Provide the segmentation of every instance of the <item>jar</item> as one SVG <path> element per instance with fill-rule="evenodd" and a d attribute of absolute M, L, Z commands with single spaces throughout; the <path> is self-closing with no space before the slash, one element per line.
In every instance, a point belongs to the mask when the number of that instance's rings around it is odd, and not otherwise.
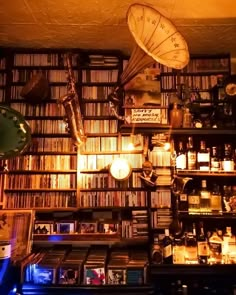
<path fill-rule="evenodd" d="M 172 128 L 181 128 L 183 119 L 183 113 L 182 109 L 178 108 L 177 102 L 173 104 L 173 108 L 170 112 L 170 124 Z"/>

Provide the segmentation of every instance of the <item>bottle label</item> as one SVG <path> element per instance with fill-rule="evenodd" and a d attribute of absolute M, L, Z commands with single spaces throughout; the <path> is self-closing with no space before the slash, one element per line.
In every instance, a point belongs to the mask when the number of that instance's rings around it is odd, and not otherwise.
<path fill-rule="evenodd" d="M 216 160 L 212 159 L 211 162 L 211 171 L 219 171 L 220 169 L 220 162 Z"/>
<path fill-rule="evenodd" d="M 209 250 L 207 241 L 199 241 L 198 244 L 198 256 L 208 256 L 209 254 Z"/>
<path fill-rule="evenodd" d="M 196 153 L 192 152 L 188 152 L 188 168 L 189 170 L 193 170 L 196 169 Z"/>
<path fill-rule="evenodd" d="M 200 203 L 200 197 L 197 195 L 189 195 L 188 198 L 188 202 L 190 206 L 191 204 L 194 205 L 199 205 Z"/>
<path fill-rule="evenodd" d="M 234 161 L 230 160 L 225 160 L 223 161 L 222 162 L 222 169 L 225 171 L 234 171 Z"/>
<path fill-rule="evenodd" d="M 171 256 L 172 254 L 172 248 L 171 244 L 168 245 L 163 248 L 163 257 L 166 258 Z"/>
<path fill-rule="evenodd" d="M 186 156 L 184 154 L 180 154 L 182 155 L 177 156 L 176 161 L 176 168 L 179 169 L 186 169 Z"/>
<path fill-rule="evenodd" d="M 185 247 L 183 246 L 174 246 L 173 249 L 173 263 L 176 264 L 184 264 L 185 262 L 185 254 L 184 256 L 185 250 L 184 252 Z"/>

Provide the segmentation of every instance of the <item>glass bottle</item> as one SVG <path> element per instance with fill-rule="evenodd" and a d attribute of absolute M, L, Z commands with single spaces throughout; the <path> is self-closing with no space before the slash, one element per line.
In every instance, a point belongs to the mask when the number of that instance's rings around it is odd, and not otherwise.
<path fill-rule="evenodd" d="M 206 148 L 206 144 L 204 140 L 201 140 L 200 143 L 200 148 L 197 154 L 197 165 L 199 170 L 204 171 L 208 171 L 210 168 L 210 153 L 208 149 Z"/>
<path fill-rule="evenodd" d="M 223 236 L 222 253 L 222 258 L 224 263 L 228 264 L 229 262 L 229 254 L 230 252 L 229 245 L 232 234 L 231 229 L 231 227 L 226 227 L 226 231 Z"/>
<path fill-rule="evenodd" d="M 165 235 L 162 241 L 163 247 L 163 263 L 166 264 L 172 264 L 173 262 L 173 258 L 172 243 L 172 239 L 170 238 L 169 229 L 165 229 Z"/>
<path fill-rule="evenodd" d="M 186 169 L 186 154 L 183 147 L 183 142 L 181 141 L 179 141 L 179 147 L 176 159 L 176 168 L 179 169 Z"/>
<path fill-rule="evenodd" d="M 173 241 L 173 264 L 184 264 L 185 262 L 185 245 L 183 237 L 178 237 L 180 238 L 175 237 Z"/>
<path fill-rule="evenodd" d="M 224 157 L 222 163 L 222 169 L 225 171 L 229 172 L 234 171 L 234 161 L 232 153 L 232 148 L 231 144 L 226 143 L 224 146 Z"/>
<path fill-rule="evenodd" d="M 212 192 L 211 193 L 210 202 L 210 206 L 212 213 L 221 214 L 222 212 L 222 196 L 220 190 L 220 188 L 218 184 L 214 183 L 213 186 Z"/>
<path fill-rule="evenodd" d="M 212 264 L 221 264 L 222 262 L 222 242 L 223 242 L 220 236 L 217 234 L 217 230 L 213 232 L 209 239 L 209 248 L 210 252 L 209 263 Z"/>
<path fill-rule="evenodd" d="M 178 108 L 177 102 L 173 104 L 173 108 L 170 112 L 170 124 L 172 127 L 173 128 L 181 128 L 183 119 L 183 113 L 182 109 Z"/>
<path fill-rule="evenodd" d="M 188 264 L 197 264 L 198 262 L 197 246 L 197 242 L 196 233 L 195 224 L 193 224 L 193 228 L 192 232 L 187 232 L 185 238 L 185 263 Z"/>
<path fill-rule="evenodd" d="M 200 231 L 197 238 L 197 242 L 198 260 L 199 264 L 206 264 L 208 263 L 209 251 L 208 241 L 204 231 L 204 227 L 202 222 L 200 222 Z"/>
<path fill-rule="evenodd" d="M 211 171 L 215 171 L 216 172 L 220 170 L 220 159 L 218 155 L 218 151 L 216 146 L 214 146 L 213 148 L 212 146 L 211 161 Z"/>
<path fill-rule="evenodd" d="M 206 180 L 202 180 L 201 182 L 200 197 L 200 211 L 203 213 L 207 213 L 211 212 L 211 206 L 210 202 L 211 194 L 209 190 L 207 188 L 207 184 Z"/>
<path fill-rule="evenodd" d="M 200 212 L 200 196 L 199 192 L 195 189 L 193 189 L 191 193 L 188 196 L 188 210 L 189 214 L 196 214 Z"/>
<path fill-rule="evenodd" d="M 187 158 L 187 169 L 190 170 L 195 170 L 196 168 L 196 163 L 197 157 L 196 152 L 193 145 L 193 139 L 190 135 L 190 137 L 188 137 L 188 141 Z"/>
<path fill-rule="evenodd" d="M 190 112 L 189 108 L 185 108 L 185 110 L 183 116 L 183 126 L 181 127 L 186 128 L 191 128 L 192 126 L 192 116 Z"/>

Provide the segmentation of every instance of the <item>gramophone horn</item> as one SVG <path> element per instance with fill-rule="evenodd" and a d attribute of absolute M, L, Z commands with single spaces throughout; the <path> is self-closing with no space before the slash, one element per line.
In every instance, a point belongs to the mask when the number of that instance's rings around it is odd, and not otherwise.
<path fill-rule="evenodd" d="M 9 107 L 4 105 L 0 105 L 0 159 L 5 159 L 10 158 L 16 156 L 22 152 L 26 148 L 29 143 L 31 139 L 31 133 L 30 128 L 28 124 L 25 120 L 23 116 L 17 111 Z"/>
<path fill-rule="evenodd" d="M 155 62 L 155 61 L 168 67 L 176 69 L 182 69 L 189 63 L 189 53 L 187 44 L 183 37 L 177 30 L 173 23 L 156 10 L 148 6 L 140 4 L 132 4 L 127 11 L 127 21 L 129 29 L 135 40 L 137 45 L 131 55 L 129 62 L 121 76 L 120 82 L 121 86 L 125 85 L 128 82 L 138 73 Z"/>

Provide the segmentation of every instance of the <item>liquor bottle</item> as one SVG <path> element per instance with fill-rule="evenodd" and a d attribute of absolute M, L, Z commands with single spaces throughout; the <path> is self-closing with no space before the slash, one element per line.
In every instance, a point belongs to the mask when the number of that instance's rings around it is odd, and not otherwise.
<path fill-rule="evenodd" d="M 187 161 L 186 154 L 183 147 L 183 142 L 181 141 L 179 141 L 179 147 L 176 159 L 176 168 L 179 169 L 186 169 L 186 163 Z"/>
<path fill-rule="evenodd" d="M 222 169 L 225 171 L 229 172 L 234 171 L 234 159 L 232 153 L 232 148 L 231 144 L 226 143 L 225 145 L 224 143 L 224 157 L 222 163 Z"/>
<path fill-rule="evenodd" d="M 187 232 L 185 236 L 185 263 L 188 264 L 197 264 L 198 262 L 197 245 L 196 231 L 195 224 L 193 224 L 193 227 L 192 232 L 190 231 Z"/>
<path fill-rule="evenodd" d="M 175 237 L 173 241 L 173 264 L 184 264 L 185 262 L 185 245 L 184 238 L 182 237 L 178 237 L 180 238 Z"/>
<path fill-rule="evenodd" d="M 211 161 L 211 171 L 215 171 L 216 172 L 220 170 L 220 159 L 218 155 L 218 151 L 216 146 L 214 146 L 213 148 L 212 146 Z"/>
<path fill-rule="evenodd" d="M 213 186 L 212 192 L 211 193 L 210 202 L 210 206 L 212 213 L 219 214 L 223 213 L 222 212 L 222 196 L 220 190 L 220 188 L 218 184 L 214 183 Z"/>
<path fill-rule="evenodd" d="M 202 180 L 201 182 L 200 197 L 200 211 L 203 213 L 207 213 L 211 212 L 211 206 L 210 202 L 211 194 L 209 190 L 207 188 L 207 184 L 206 180 Z"/>
<path fill-rule="evenodd" d="M 206 264 L 208 263 L 209 251 L 208 241 L 206 236 L 205 236 L 203 223 L 201 221 L 200 223 L 200 231 L 197 238 L 197 242 L 198 260 L 199 264 Z"/>
<path fill-rule="evenodd" d="M 197 154 L 197 165 L 199 170 L 204 171 L 208 171 L 210 168 L 210 153 L 208 149 L 207 150 L 205 142 L 206 141 L 202 140 L 200 142 L 200 148 Z"/>
<path fill-rule="evenodd" d="M 196 169 L 196 165 L 197 155 L 195 149 L 194 151 L 193 142 L 193 138 L 191 136 L 188 138 L 188 142 L 187 157 L 187 169 L 190 170 L 194 170 Z"/>
<path fill-rule="evenodd" d="M 163 247 L 163 263 L 166 264 L 172 264 L 173 262 L 173 258 L 172 243 L 172 239 L 170 238 L 169 229 L 165 229 L 165 235 L 162 241 Z"/>
<path fill-rule="evenodd" d="M 229 263 L 230 245 L 231 235 L 232 237 L 231 227 L 226 227 L 226 231 L 223 236 L 222 253 L 222 258 L 224 263 L 227 264 Z"/>
<path fill-rule="evenodd" d="M 200 196 L 199 192 L 195 189 L 193 189 L 191 193 L 188 196 L 188 210 L 189 214 L 198 214 L 200 211 Z"/>
<path fill-rule="evenodd" d="M 217 233 L 217 230 L 215 230 L 212 234 L 209 239 L 209 255 L 210 253 L 209 260 L 210 264 L 221 264 L 222 262 L 222 244 L 223 242 L 221 238 Z"/>

